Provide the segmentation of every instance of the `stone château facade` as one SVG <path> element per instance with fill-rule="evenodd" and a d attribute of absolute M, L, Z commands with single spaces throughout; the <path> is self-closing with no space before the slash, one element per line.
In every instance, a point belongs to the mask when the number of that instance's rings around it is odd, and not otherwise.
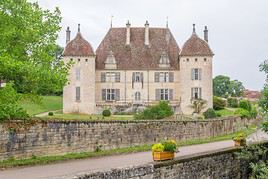
<path fill-rule="evenodd" d="M 126 27 L 118 28 L 111 27 L 95 52 L 89 42 L 82 37 L 79 26 L 77 36 L 70 42 L 70 31 L 67 27 L 66 36 L 66 46 L 63 54 L 63 58 L 65 63 L 72 61 L 72 66 L 70 70 L 68 84 L 64 87 L 63 94 L 63 113 L 74 113 L 91 114 L 100 113 L 105 108 L 109 108 L 115 111 L 129 111 L 144 108 L 142 107 L 154 104 L 161 100 L 167 100 L 173 108 L 176 113 L 192 114 L 193 110 L 191 104 L 192 99 L 200 98 L 206 100 L 207 104 L 206 108 L 212 107 L 212 73 L 213 53 L 208 44 L 208 31 L 206 26 L 204 32 L 204 40 L 198 37 L 195 31 L 195 25 L 193 25 L 193 31 L 191 36 L 180 49 L 169 28 L 149 28 L 149 24 L 146 20 L 145 27 L 132 27 L 128 21 Z"/>

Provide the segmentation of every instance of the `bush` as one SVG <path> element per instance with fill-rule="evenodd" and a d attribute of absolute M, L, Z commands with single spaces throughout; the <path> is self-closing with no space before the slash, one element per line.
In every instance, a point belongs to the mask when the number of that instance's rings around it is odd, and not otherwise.
<path fill-rule="evenodd" d="M 216 118 L 217 116 L 217 115 L 214 109 L 210 108 L 206 110 L 203 114 L 205 118 L 205 119 Z"/>
<path fill-rule="evenodd" d="M 238 115 L 242 118 L 250 118 L 251 116 L 249 111 L 242 108 L 237 109 L 234 113 L 234 114 Z"/>
<path fill-rule="evenodd" d="M 102 114 L 104 117 L 108 117 L 111 116 L 111 111 L 109 109 L 104 109 L 106 110 L 103 110 Z"/>
<path fill-rule="evenodd" d="M 162 143 L 164 147 L 164 151 L 175 152 L 177 148 L 177 143 L 173 140 L 168 140 Z"/>
<path fill-rule="evenodd" d="M 250 112 L 250 116 L 255 119 L 257 118 L 258 113 L 256 107 L 252 107 L 251 111 Z"/>
<path fill-rule="evenodd" d="M 172 108 L 170 107 L 166 101 L 160 101 L 158 105 L 156 105 L 146 108 L 143 112 L 135 114 L 135 119 L 162 119 L 166 117 L 172 116 L 173 114 Z"/>
<path fill-rule="evenodd" d="M 160 143 L 156 143 L 158 144 L 154 144 L 152 147 L 152 151 L 155 152 L 163 152 L 164 150 L 164 145 Z"/>
<path fill-rule="evenodd" d="M 48 116 L 53 116 L 55 114 L 52 112 L 48 112 Z"/>
<path fill-rule="evenodd" d="M 236 98 L 231 97 L 227 99 L 228 107 L 234 108 L 238 108 L 239 104 L 238 99 Z"/>
<path fill-rule="evenodd" d="M 220 110 L 225 108 L 226 106 L 226 101 L 223 99 L 219 97 L 214 96 L 213 99 L 213 108 L 216 110 Z"/>
<path fill-rule="evenodd" d="M 29 118 L 29 116 L 26 111 L 27 110 L 25 110 L 19 106 L 15 104 L 1 104 L 0 107 L 0 121 L 7 120 L 25 120 Z"/>
<path fill-rule="evenodd" d="M 251 112 L 252 108 L 252 106 L 250 102 L 251 101 L 245 100 L 241 100 L 239 104 L 239 107 L 248 111 Z"/>

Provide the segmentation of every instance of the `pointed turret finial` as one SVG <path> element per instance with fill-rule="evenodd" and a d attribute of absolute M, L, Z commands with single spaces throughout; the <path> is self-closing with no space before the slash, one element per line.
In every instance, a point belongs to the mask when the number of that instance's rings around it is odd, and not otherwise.
<path fill-rule="evenodd" d="M 111 17 L 110 22 L 110 26 L 112 29 L 113 21 L 113 17 L 115 16 L 111 15 L 110 19 Z"/>
<path fill-rule="evenodd" d="M 207 26 L 205 26 L 204 31 L 204 39 L 207 43 L 208 41 L 208 30 Z"/>
<path fill-rule="evenodd" d="M 80 34 L 80 24 L 78 24 L 78 31 Z"/>
<path fill-rule="evenodd" d="M 196 32 L 195 28 L 195 24 L 193 24 L 193 34 L 197 33 Z"/>
<path fill-rule="evenodd" d="M 166 18 L 166 28 L 168 28 L 168 15 Z"/>
<path fill-rule="evenodd" d="M 145 26 L 149 26 L 148 20 L 146 20 Z"/>
<path fill-rule="evenodd" d="M 129 19 L 126 24 L 126 26 L 130 26 L 131 25 L 129 21 Z"/>

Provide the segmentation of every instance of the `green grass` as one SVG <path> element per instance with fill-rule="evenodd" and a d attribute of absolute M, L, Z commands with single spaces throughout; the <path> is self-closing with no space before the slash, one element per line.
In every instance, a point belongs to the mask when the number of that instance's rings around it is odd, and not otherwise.
<path fill-rule="evenodd" d="M 138 152 L 146 151 L 150 151 L 151 149 L 151 145 L 139 145 L 141 146 L 136 146 L 124 148 L 94 152 L 72 153 L 63 155 L 55 156 L 44 156 L 40 157 L 34 156 L 31 158 L 27 159 L 23 159 L 17 160 L 13 158 L 8 160 L 0 161 L 0 168 L 8 168 L 22 166 L 36 165 L 40 165 L 59 162 L 68 160 L 81 159 L 96 157 L 122 154 Z M 178 142 L 178 146 L 184 146 L 191 145 L 200 144 L 219 141 L 228 140 L 232 139 L 235 136 L 241 131 L 235 133 L 223 135 L 205 139 L 197 139 L 189 140 Z M 256 127 L 252 126 L 250 126 L 250 127 L 243 131 L 248 135 L 256 131 Z"/>
<path fill-rule="evenodd" d="M 228 109 L 227 108 L 220 110 L 216 110 L 216 114 L 220 115 L 221 117 L 236 116 L 234 113 L 235 110 L 233 109 Z"/>
<path fill-rule="evenodd" d="M 25 100 L 20 103 L 23 108 L 31 115 L 33 115 L 41 113 L 55 110 L 59 110 L 62 109 L 62 97 L 60 96 L 42 96 L 42 99 L 41 104 L 36 103 L 26 100 Z"/>
<path fill-rule="evenodd" d="M 57 119 L 62 120 L 67 120 L 65 121 L 72 120 L 88 121 L 95 120 L 132 120 L 134 119 L 133 115 L 112 115 L 109 117 L 104 117 L 101 115 L 91 115 L 73 114 L 68 114 L 56 113 L 52 116 L 46 116 L 42 118 L 48 120 L 53 120 Z"/>

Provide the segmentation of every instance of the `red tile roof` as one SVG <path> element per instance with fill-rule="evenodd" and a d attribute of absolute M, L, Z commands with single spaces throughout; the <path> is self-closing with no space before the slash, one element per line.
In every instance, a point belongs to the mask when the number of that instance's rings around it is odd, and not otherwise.
<path fill-rule="evenodd" d="M 96 69 L 104 69 L 104 63 L 110 51 L 112 51 L 114 55 L 115 59 L 117 63 L 117 69 L 129 70 L 134 69 L 140 70 L 149 69 L 161 69 L 159 66 L 159 61 L 162 53 L 165 52 L 168 54 L 170 62 L 170 67 L 167 69 L 179 69 L 179 64 L 178 59 L 180 50 L 173 36 L 168 28 L 149 28 L 149 46 L 144 45 L 145 30 L 144 26 L 140 28 L 130 28 L 130 45 L 126 45 L 126 28 L 111 28 L 106 35 L 99 46 L 96 51 Z"/>
<path fill-rule="evenodd" d="M 245 90 L 244 93 L 244 97 L 250 99 L 259 99 L 261 96 L 261 92 L 257 91 Z"/>
<path fill-rule="evenodd" d="M 191 37 L 186 41 L 182 48 L 180 55 L 183 56 L 196 56 L 194 55 L 201 56 L 212 56 L 214 55 L 207 42 L 204 40 L 200 38 L 195 34 L 197 33 L 193 33 Z"/>
<path fill-rule="evenodd" d="M 89 42 L 85 40 L 82 36 L 80 32 L 78 32 L 75 38 L 67 44 L 63 53 L 63 56 L 90 56 L 94 55 L 94 52 L 92 47 Z"/>

